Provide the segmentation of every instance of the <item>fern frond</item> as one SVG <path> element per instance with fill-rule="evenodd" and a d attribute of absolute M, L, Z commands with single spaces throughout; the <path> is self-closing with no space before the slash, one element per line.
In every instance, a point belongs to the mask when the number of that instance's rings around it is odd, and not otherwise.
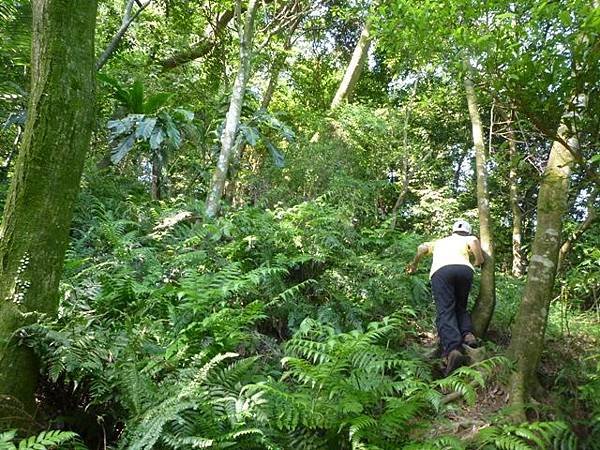
<path fill-rule="evenodd" d="M 77 434 L 69 431 L 51 430 L 49 431 L 42 431 L 37 435 L 29 437 L 20 441 L 17 447 L 11 447 L 9 443 L 5 448 L 18 448 L 18 450 L 47 450 L 59 448 L 61 445 L 73 440 L 77 437 Z M 2 446 L 2 437 L 0 437 L 0 448 L 4 448 Z"/>

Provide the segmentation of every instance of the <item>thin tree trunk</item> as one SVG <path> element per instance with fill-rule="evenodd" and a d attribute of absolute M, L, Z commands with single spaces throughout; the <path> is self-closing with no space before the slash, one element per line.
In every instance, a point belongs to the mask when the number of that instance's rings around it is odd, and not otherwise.
<path fill-rule="evenodd" d="M 367 19 L 366 23 L 355 48 L 351 59 L 338 89 L 332 101 L 330 108 L 332 111 L 343 103 L 350 100 L 360 76 L 366 59 L 368 55 L 369 48 L 372 41 L 372 37 L 370 33 L 371 29 L 371 22 Z"/>
<path fill-rule="evenodd" d="M 13 160 L 14 156 L 18 151 L 19 144 L 22 136 L 23 130 L 22 125 L 17 125 L 17 133 L 12 146 L 1 167 L 0 168 L 0 184 L 6 181 L 8 177 L 10 166 Z"/>
<path fill-rule="evenodd" d="M 271 67 L 272 67 L 268 85 L 261 102 L 261 108 L 267 111 L 278 83 L 280 73 L 285 63 L 287 52 L 291 49 L 294 34 L 301 20 L 300 14 L 293 23 L 287 33 L 287 36 L 283 48 L 283 52 L 278 54 L 274 62 Z"/>
<path fill-rule="evenodd" d="M 7 422 L 20 426 L 18 418 L 34 408 L 34 392 L 37 382 L 38 364 L 31 349 L 18 344 L 17 330 L 33 319 L 27 313 L 55 314 L 57 306 L 59 281 L 62 273 L 64 256 L 68 243 L 69 229 L 86 153 L 89 146 L 94 114 L 94 31 L 97 5 L 95 0 L 80 2 L 75 8 L 71 0 L 33 0 L 32 86 L 22 148 L 18 156 L 0 227 L 0 379 L 0 417 L 12 416 Z"/>
<path fill-rule="evenodd" d="M 584 233 L 588 230 L 598 217 L 598 212 L 595 206 L 598 193 L 598 188 L 594 185 L 586 203 L 586 217 L 579 225 L 575 231 L 564 241 L 560 248 L 559 253 L 557 271 L 559 273 L 563 270 L 566 257 L 569 254 L 574 243 L 581 238 Z"/>
<path fill-rule="evenodd" d="M 465 60 L 466 73 L 464 81 L 465 88 L 471 122 L 476 157 L 477 197 L 480 227 L 480 241 L 485 260 L 481 271 L 480 292 L 472 314 L 475 334 L 479 336 L 485 335 L 493 314 L 495 306 L 495 281 L 494 252 L 489 203 L 488 178 L 486 164 L 486 151 L 483 139 L 483 134 L 474 85 L 471 79 L 472 69 L 469 62 Z"/>
<path fill-rule="evenodd" d="M 106 63 L 118 46 L 129 27 L 147 6 L 150 4 L 152 0 L 147 0 L 145 3 L 141 4 L 136 12 L 132 14 L 134 3 L 138 3 L 138 0 L 128 0 L 128 1 L 125 7 L 125 11 L 123 16 L 121 25 L 111 40 L 111 41 L 107 47 L 100 56 L 96 62 L 96 70 L 100 70 Z"/>
<path fill-rule="evenodd" d="M 511 401 L 514 405 L 523 406 L 528 400 L 532 391 L 537 385 L 536 371 L 540 361 L 549 308 L 555 279 L 560 243 L 562 220 L 567 208 L 570 173 L 574 159 L 573 154 L 562 142 L 567 142 L 573 151 L 578 151 L 579 144 L 576 136 L 571 136 L 564 116 L 557 134 L 559 138 L 553 144 L 545 171 L 541 181 L 537 204 L 537 224 L 523 297 L 512 330 L 512 336 L 508 351 L 509 355 L 516 360 L 516 371 L 511 378 Z M 522 411 L 517 411 L 517 419 L 523 419 L 524 415 Z"/>
<path fill-rule="evenodd" d="M 267 110 L 272 100 L 272 98 L 278 83 L 279 75 L 285 61 L 286 56 L 285 52 L 278 55 L 275 61 L 272 66 L 272 69 L 268 84 L 262 99 L 260 107 L 265 110 Z M 290 44 L 286 43 L 284 50 L 288 50 Z M 287 41 L 291 43 L 291 40 Z"/>
<path fill-rule="evenodd" d="M 278 55 L 273 63 L 268 85 L 262 98 L 260 108 L 266 111 L 269 107 L 279 79 L 279 75 L 284 65 L 287 51 L 291 48 L 293 35 L 302 17 L 298 16 L 297 20 L 294 21 L 289 31 L 284 45 L 283 52 Z M 229 181 L 226 187 L 226 194 L 229 200 L 235 205 L 242 205 L 241 190 L 237 176 L 240 169 L 241 160 L 246 149 L 246 143 L 240 143 L 235 144 L 232 154 Z"/>
<path fill-rule="evenodd" d="M 461 155 L 460 155 L 458 160 L 457 167 L 454 173 L 453 185 L 455 194 L 458 194 L 459 183 L 460 181 L 460 177 L 462 170 L 462 166 L 464 162 L 464 161 L 468 154 L 468 150 Z"/>
<path fill-rule="evenodd" d="M 516 141 L 516 135 L 512 125 L 514 118 L 514 111 L 511 111 L 511 117 L 507 120 L 508 132 L 509 158 L 510 159 L 509 178 L 509 198 L 512 214 L 512 274 L 516 277 L 522 277 L 524 272 L 524 268 L 522 250 L 522 228 L 523 214 L 519 203 L 518 180 L 517 170 L 518 152 Z"/>
<path fill-rule="evenodd" d="M 221 150 L 213 176 L 206 205 L 206 213 L 208 217 L 215 217 L 219 210 L 231 157 L 235 146 L 235 140 L 239 126 L 245 89 L 249 75 L 252 55 L 252 42 L 254 26 L 254 18 L 256 11 L 256 0 L 250 0 L 245 15 L 244 24 L 240 24 L 240 62 L 232 93 L 228 112 L 226 116 L 225 125 L 221 137 Z M 241 11 L 241 6 L 238 1 L 237 8 Z"/>
<path fill-rule="evenodd" d="M 402 188 L 393 207 L 391 214 L 392 215 L 391 230 L 396 228 L 398 211 L 404 202 L 409 190 L 410 178 L 410 158 L 408 148 L 408 130 L 409 114 L 416 94 L 418 83 L 418 78 L 415 82 L 411 95 L 410 100 L 406 106 L 404 121 L 403 136 L 403 147 L 404 151 L 403 166 L 403 181 Z"/>
<path fill-rule="evenodd" d="M 152 200 L 160 200 L 162 197 L 163 163 L 162 158 L 158 151 L 155 152 L 152 158 L 151 185 L 151 196 Z"/>

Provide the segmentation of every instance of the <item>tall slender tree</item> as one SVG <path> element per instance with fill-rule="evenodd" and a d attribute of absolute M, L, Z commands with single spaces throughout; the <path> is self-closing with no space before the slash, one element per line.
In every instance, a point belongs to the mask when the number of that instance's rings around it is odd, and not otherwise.
<path fill-rule="evenodd" d="M 240 59 L 236 77 L 234 82 L 228 111 L 226 116 L 224 128 L 221 137 L 221 149 L 209 190 L 206 205 L 206 213 L 208 217 L 215 217 L 219 210 L 231 158 L 235 148 L 235 140 L 239 127 L 244 96 L 245 91 L 250 72 L 252 53 L 252 43 L 254 31 L 254 22 L 257 4 L 257 0 L 250 0 L 248 4 L 243 22 L 240 20 L 239 30 L 240 38 Z M 241 18 L 241 0 L 236 3 L 237 16 Z"/>
<path fill-rule="evenodd" d="M 487 171 L 486 162 L 486 154 L 481 121 L 475 89 L 472 79 L 473 70 L 468 60 L 465 59 L 466 74 L 464 80 L 464 84 L 472 127 L 473 140 L 475 149 L 477 184 L 476 192 L 480 226 L 480 241 L 485 260 L 481 272 L 480 292 L 472 316 L 475 333 L 480 336 L 484 335 L 490 323 L 495 307 L 495 271 L 493 238 L 492 233 Z"/>
<path fill-rule="evenodd" d="M 508 134 L 509 158 L 509 198 L 512 215 L 512 274 L 516 277 L 522 277 L 524 272 L 524 264 L 522 250 L 522 233 L 523 215 L 519 200 L 518 177 L 517 170 L 518 152 L 516 135 L 513 124 L 514 120 L 514 109 L 507 120 Z"/>
<path fill-rule="evenodd" d="M 10 416 L 15 423 L 19 410 L 27 411 L 33 408 L 38 369 L 36 360 L 31 350 L 18 344 L 18 330 L 39 313 L 54 314 L 57 308 L 58 286 L 62 272 L 73 208 L 79 187 L 85 156 L 89 146 L 94 114 L 94 36 L 97 0 L 78 2 L 76 6 L 70 0 L 33 0 L 33 13 L 32 80 L 27 122 L 23 141 L 6 201 L 0 236 L 0 418 Z"/>
<path fill-rule="evenodd" d="M 128 29 L 136 19 L 150 4 L 152 0 L 146 0 L 145 3 L 141 3 L 135 0 L 127 0 L 125 6 L 121 24 L 106 48 L 98 58 L 96 62 L 96 68 L 99 72 L 116 50 Z M 137 3 L 138 7 L 134 13 L 134 7 Z"/>

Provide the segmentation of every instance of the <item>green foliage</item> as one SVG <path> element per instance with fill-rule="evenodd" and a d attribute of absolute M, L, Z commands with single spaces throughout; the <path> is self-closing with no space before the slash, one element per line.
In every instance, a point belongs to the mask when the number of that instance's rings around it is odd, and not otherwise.
<path fill-rule="evenodd" d="M 217 355 L 203 365 L 198 364 L 199 358 L 189 366 L 176 375 L 176 384 L 169 386 L 169 379 L 162 382 L 161 395 L 156 397 L 144 408 L 144 412 L 130 421 L 128 431 L 121 444 L 121 448 L 137 450 L 154 448 L 159 442 L 168 447 L 176 449 L 189 445 L 195 448 L 224 448 L 233 445 L 251 447 L 266 442 L 264 434 L 260 429 L 252 427 L 252 419 L 261 400 L 259 395 L 245 396 L 241 391 L 243 380 L 255 359 L 243 360 L 217 371 L 219 364 L 226 359 L 238 356 L 235 352 Z"/>
<path fill-rule="evenodd" d="M 595 363 L 590 371 L 586 376 L 584 383 L 580 388 L 582 399 L 587 403 L 589 410 L 589 417 L 586 421 L 589 427 L 589 434 L 585 442 L 590 448 L 597 443 L 600 438 L 600 355 L 596 355 L 589 358 L 590 362 Z"/>
<path fill-rule="evenodd" d="M 483 429 L 477 434 L 476 439 L 483 449 L 514 450 L 530 450 L 557 449 L 573 450 L 577 449 L 577 438 L 570 430 L 567 424 L 563 422 L 534 422 L 517 425 L 512 425 L 490 426 Z"/>
<path fill-rule="evenodd" d="M 16 429 L 4 432 L 0 432 L 0 450 L 49 450 L 56 449 L 75 448 L 79 450 L 87 448 L 76 442 L 74 447 L 64 445 L 70 443 L 76 439 L 77 434 L 69 431 L 61 431 L 57 430 L 43 431 L 38 434 L 18 441 L 16 437 L 17 434 Z"/>
<path fill-rule="evenodd" d="M 161 108 L 166 106 L 173 94 L 162 92 L 150 95 L 145 94 L 145 88 L 144 84 L 141 80 L 137 79 L 130 86 L 126 86 L 122 84 L 117 80 L 105 74 L 99 74 L 98 79 L 104 82 L 110 87 L 115 98 L 126 111 L 131 114 L 138 114 L 153 115 L 157 113 Z"/>
<path fill-rule="evenodd" d="M 144 207 L 96 197 L 87 192 L 70 251 L 59 316 L 28 327 L 25 339 L 41 357 L 47 378 L 76 398 L 81 407 L 125 423 L 125 433 L 119 443 L 124 448 L 180 447 L 188 445 L 220 447 L 234 444 L 242 448 L 323 446 L 340 440 L 348 445 L 393 448 L 392 442 L 410 442 L 409 432 L 416 426 L 428 428 L 427 418 L 439 408 L 442 389 L 465 389 L 478 372 L 459 372 L 452 383 L 434 382 L 427 366 L 405 347 L 414 337 L 415 315 L 430 308 L 429 292 L 419 278 L 411 279 L 398 270 L 398 261 L 410 258 L 419 237 L 385 229 L 355 229 L 345 207 L 328 204 L 324 199 L 266 212 L 248 208 L 228 215 L 213 223 L 183 222 L 156 228 L 185 207 L 193 212 L 194 204 Z M 227 366 L 222 365 L 236 353 L 245 357 Z M 100 192 L 111 187 L 88 180 Z M 396 311 L 391 317 L 380 319 L 390 309 Z"/>
<path fill-rule="evenodd" d="M 403 341 L 402 328 L 409 310 L 376 323 L 369 324 L 364 332 L 336 333 L 334 329 L 310 319 L 304 320 L 295 336 L 286 343 L 286 356 L 280 361 L 285 370 L 280 379 L 258 384 L 249 388 L 251 392 L 263 392 L 271 424 L 279 429 L 297 432 L 303 429 L 322 429 L 326 432 L 324 443 L 338 441 L 341 448 L 344 441 L 356 447 L 367 444 L 386 445 L 406 439 L 408 424 L 431 405 L 437 394 L 427 385 L 428 373 L 424 366 L 402 354 L 392 351 L 389 347 L 394 342 Z M 286 387 L 290 384 L 296 385 L 290 390 Z"/>
<path fill-rule="evenodd" d="M 583 160 L 590 159 L 587 174 L 575 167 L 574 180 L 579 182 L 597 169 L 598 85 L 597 13 L 589 1 L 397 2 L 299 2 L 298 33 L 287 37 L 289 21 L 274 31 L 264 24 L 280 16 L 267 1 L 259 11 L 254 60 L 258 70 L 251 75 L 236 143 L 243 152 L 230 171 L 223 217 L 206 222 L 202 203 L 214 165 L 238 52 L 233 20 L 214 33 L 236 2 L 155 1 L 133 22 L 99 80 L 98 127 L 72 228 L 57 317 L 42 317 L 18 336 L 40 356 L 43 379 L 39 397 L 49 418 L 59 415 L 67 427 L 79 430 L 76 419 L 89 415 L 113 448 L 450 449 L 576 448 L 576 441 L 561 418 L 579 432 L 579 446 L 592 447 L 600 438 L 598 368 L 577 349 L 567 354 L 577 362 L 561 371 L 542 366 L 541 382 L 559 396 L 537 422 L 519 425 L 491 424 L 473 435 L 445 436 L 438 426 L 447 418 L 490 407 L 482 398 L 494 375 L 510 364 L 496 356 L 439 380 L 421 344 L 434 328 L 434 311 L 425 268 L 412 278 L 401 271 L 419 243 L 446 232 L 457 216 L 477 222 L 470 130 L 461 80 L 463 56 L 472 58 L 489 152 L 490 187 L 497 255 L 497 305 L 487 350 L 503 352 L 525 283 L 507 275 L 511 254 L 507 172 L 516 168 L 524 218 L 524 254 L 535 230 L 537 186 L 557 125 L 574 87 L 583 87 L 591 98 L 574 127 L 580 134 Z M 557 345 L 576 321 L 584 343 L 597 336 L 598 229 L 593 227 L 574 245 L 565 274 L 561 299 L 550 306 L 548 346 Z M 0 117 L 14 125 L 27 100 L 31 13 L 28 1 L 5 0 L 0 6 Z M 376 39 L 352 101 L 332 112 L 328 109 L 370 6 Z M 96 51 L 105 47 L 121 23 L 123 0 L 104 0 L 99 5 Z M 151 164 L 153 173 L 169 179 L 169 193 L 154 203 L 145 198 Z M 508 158 L 504 113 L 513 111 L 519 156 Z M 206 53 L 172 70 L 162 70 L 164 58 L 206 48 Z M 268 111 L 260 108 L 261 95 L 272 74 L 279 81 Z M 0 147 L 13 151 L 17 127 L 4 128 L 0 137 Z M 106 173 L 97 170 L 92 160 L 101 155 L 119 164 Z M 565 229 L 570 233 L 582 219 L 575 203 Z M 400 173 L 398 184 L 385 181 L 389 167 Z M 395 201 L 400 199 L 395 230 L 389 229 Z M 445 394 L 459 393 L 458 405 L 446 406 Z M 276 73 L 271 57 L 274 51 L 285 56 Z M 15 434 L 0 437 L 14 448 Z"/>
<path fill-rule="evenodd" d="M 192 112 L 181 109 L 176 109 L 171 112 L 161 111 L 155 117 L 142 114 L 130 114 L 121 119 L 108 121 L 107 127 L 111 130 L 110 137 L 113 147 L 111 161 L 115 164 L 119 163 L 129 152 L 137 142 L 143 142 L 149 147 L 152 154 L 164 152 L 166 148 L 177 150 L 182 145 L 182 135 L 180 128 L 190 124 L 194 116 Z"/>

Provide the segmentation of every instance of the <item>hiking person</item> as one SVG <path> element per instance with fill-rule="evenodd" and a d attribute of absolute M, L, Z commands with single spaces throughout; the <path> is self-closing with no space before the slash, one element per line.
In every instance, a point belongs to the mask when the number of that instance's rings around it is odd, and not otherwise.
<path fill-rule="evenodd" d="M 448 375 L 454 370 L 465 363 L 466 359 L 461 351 L 463 343 L 472 347 L 477 346 L 477 341 L 473 333 L 473 328 L 471 319 L 467 309 L 468 298 L 472 283 L 474 270 L 470 260 L 470 255 L 474 255 L 474 264 L 479 267 L 484 260 L 479 240 L 471 234 L 471 227 L 469 223 L 463 220 L 458 220 L 453 224 L 451 236 L 419 245 L 414 260 L 406 266 L 406 273 L 414 274 L 420 261 L 425 255 L 433 254 L 433 260 L 430 272 L 430 279 L 437 312 L 436 325 L 442 348 L 442 356 L 446 366 L 444 375 Z"/>

